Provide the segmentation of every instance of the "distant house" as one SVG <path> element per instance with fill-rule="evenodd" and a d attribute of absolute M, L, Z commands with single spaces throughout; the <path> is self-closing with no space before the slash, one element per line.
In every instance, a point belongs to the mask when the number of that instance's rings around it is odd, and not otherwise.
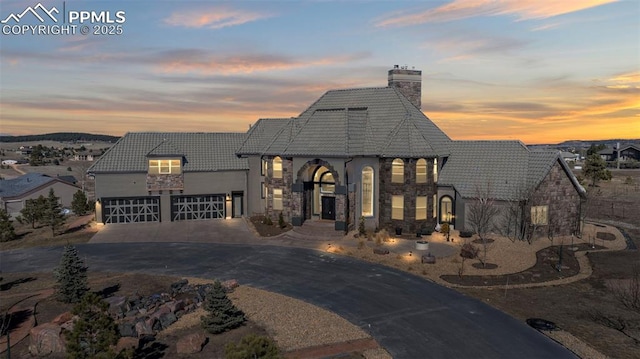
<path fill-rule="evenodd" d="M 636 144 L 625 144 L 620 146 L 619 154 L 621 162 L 632 161 L 640 161 L 640 145 Z M 614 147 L 608 147 L 598 152 L 602 159 L 608 162 L 615 161 L 618 159 L 618 150 Z"/>
<path fill-rule="evenodd" d="M 94 156 L 91 154 L 75 154 L 72 160 L 75 161 L 94 161 Z"/>
<path fill-rule="evenodd" d="M 573 152 L 562 151 L 560 154 L 561 158 L 562 157 L 565 162 L 569 163 L 578 161 L 580 159 L 580 155 L 579 154 L 571 153 Z"/>
<path fill-rule="evenodd" d="M 47 197 L 51 188 L 53 189 L 56 195 L 60 198 L 60 202 L 63 207 L 70 207 L 74 195 L 81 187 L 65 180 L 65 177 L 72 177 L 74 176 L 53 177 L 38 173 L 29 173 L 19 177 L 0 181 L 0 206 L 8 212 L 13 217 L 20 215 L 20 212 L 24 207 L 26 200 L 38 198 L 41 195 Z"/>

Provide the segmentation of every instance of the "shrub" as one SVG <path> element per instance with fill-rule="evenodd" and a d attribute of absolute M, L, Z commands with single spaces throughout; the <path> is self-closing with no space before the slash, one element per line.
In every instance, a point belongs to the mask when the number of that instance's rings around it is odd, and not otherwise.
<path fill-rule="evenodd" d="M 64 251 L 59 266 L 53 271 L 57 282 L 56 289 L 58 300 L 67 303 L 75 303 L 79 302 L 88 290 L 86 268 L 75 247 L 68 243 L 64 248 Z"/>
<path fill-rule="evenodd" d="M 463 245 L 461 249 L 460 256 L 464 258 L 473 259 L 477 257 L 479 251 L 476 247 L 469 243 Z"/>
<path fill-rule="evenodd" d="M 266 215 L 268 216 L 265 216 L 265 218 L 263 222 L 265 225 L 269 225 L 269 226 L 273 225 L 273 223 L 270 217 L 270 216 Z"/>
<path fill-rule="evenodd" d="M 281 211 L 279 214 L 278 221 L 279 227 L 283 229 L 284 228 L 285 228 L 287 224 L 286 223 L 284 220 L 283 214 Z"/>
<path fill-rule="evenodd" d="M 256 358 L 271 359 L 282 358 L 279 352 L 279 350 L 275 342 L 270 338 L 253 334 L 249 334 L 241 339 L 241 340 L 238 344 L 230 343 L 225 346 L 225 358 L 230 359 L 239 359 Z"/>
<path fill-rule="evenodd" d="M 471 231 L 460 231 L 459 236 L 462 238 L 469 238 L 473 236 L 473 232 Z"/>
<path fill-rule="evenodd" d="M 201 317 L 201 323 L 204 329 L 213 334 L 218 334 L 238 327 L 244 324 L 246 320 L 243 312 L 233 305 L 230 299 L 228 298 L 224 289 L 219 281 L 215 281 L 214 285 L 211 291 L 207 293 L 205 300 L 204 307 L 209 315 Z"/>
<path fill-rule="evenodd" d="M 365 220 L 363 215 L 362 217 L 361 215 L 358 228 L 358 233 L 363 236 L 366 234 L 365 224 Z"/>

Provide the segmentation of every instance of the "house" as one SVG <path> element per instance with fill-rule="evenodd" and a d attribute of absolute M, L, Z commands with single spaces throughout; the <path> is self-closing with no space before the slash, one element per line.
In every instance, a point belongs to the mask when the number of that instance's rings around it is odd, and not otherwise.
<path fill-rule="evenodd" d="M 448 221 L 458 229 L 469 229 L 468 208 L 482 189 L 504 209 L 515 203 L 518 210 L 517 232 L 524 236 L 533 227 L 555 226 L 571 234 L 578 226 L 580 199 L 584 192 L 558 151 L 532 151 L 518 141 L 453 141 L 421 111 L 421 71 L 395 67 L 388 72 L 387 86 L 328 91 L 296 117 L 259 119 L 245 134 L 129 133 L 100 158 L 89 170 L 96 177 L 96 196 L 100 203 L 98 216 L 104 223 L 189 220 L 264 214 L 275 220 L 280 216 L 297 227 L 311 220 L 332 221 L 336 230 L 343 231 L 355 228 L 361 220 L 367 228 L 399 229 L 413 232 Z M 206 208 L 217 208 L 220 213 L 205 216 Z"/>
<path fill-rule="evenodd" d="M 14 217 L 18 216 L 24 207 L 27 200 L 37 198 L 41 195 L 47 197 L 51 188 L 55 191 L 56 196 L 60 198 L 60 202 L 63 207 L 70 207 L 74 194 L 81 188 L 73 183 L 65 181 L 63 177 L 53 177 L 38 173 L 28 173 L 19 177 L 0 181 L 0 206 L 8 212 L 10 216 Z"/>
<path fill-rule="evenodd" d="M 565 162 L 570 163 L 574 163 L 580 159 L 580 155 L 578 154 L 566 151 L 562 151 L 561 154 L 561 156 Z"/>
<path fill-rule="evenodd" d="M 625 144 L 621 145 L 619 144 L 613 147 L 608 147 L 602 150 L 597 152 L 600 157 L 604 160 L 608 162 L 614 162 L 618 160 L 618 156 L 621 163 L 629 162 L 640 161 L 640 145 L 634 144 Z M 618 152 L 617 147 L 620 147 Z"/>
<path fill-rule="evenodd" d="M 244 215 L 247 171 L 247 160 L 236 157 L 234 152 L 243 142 L 245 135 L 241 133 L 149 133 L 127 133 L 89 168 L 88 172 L 95 177 L 96 220 L 101 223 L 161 222 L 201 219 L 239 217 Z"/>

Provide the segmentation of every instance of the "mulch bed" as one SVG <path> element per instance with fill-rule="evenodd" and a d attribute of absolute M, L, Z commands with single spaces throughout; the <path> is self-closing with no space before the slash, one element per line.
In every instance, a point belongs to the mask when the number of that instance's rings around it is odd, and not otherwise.
<path fill-rule="evenodd" d="M 472 243 L 477 244 L 484 244 L 483 241 L 479 238 L 472 240 Z M 490 238 L 486 238 L 488 239 L 485 239 L 486 243 L 489 244 L 493 243 L 495 240 Z"/>
<path fill-rule="evenodd" d="M 516 273 L 504 275 L 442 275 L 440 278 L 450 283 L 459 285 L 470 286 L 481 286 L 510 285 L 526 284 L 544 282 L 570 277 L 579 273 L 580 268 L 577 260 L 574 255 L 576 251 L 604 249 L 601 245 L 593 248 L 587 244 L 583 243 L 574 245 L 571 249 L 569 246 L 562 246 L 562 265 L 559 267 L 559 262 L 560 246 L 553 246 L 542 249 L 536 253 L 537 262 L 534 266 L 523 271 Z"/>
<path fill-rule="evenodd" d="M 291 224 L 287 223 L 285 227 L 281 228 L 278 224 L 278 221 L 272 221 L 271 225 L 265 223 L 265 216 L 251 216 L 250 220 L 256 230 L 261 237 L 267 237 L 276 236 L 292 229 L 293 228 Z"/>

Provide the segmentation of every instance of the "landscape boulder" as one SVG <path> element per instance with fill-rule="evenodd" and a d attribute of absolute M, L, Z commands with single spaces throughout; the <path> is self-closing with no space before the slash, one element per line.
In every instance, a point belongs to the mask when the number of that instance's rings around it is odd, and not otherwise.
<path fill-rule="evenodd" d="M 34 327 L 30 331 L 30 340 L 29 351 L 32 355 L 39 356 L 43 356 L 53 354 L 65 353 L 65 344 L 60 336 L 61 331 L 61 327 L 54 323 L 44 323 L 44 324 Z"/>
<path fill-rule="evenodd" d="M 240 285 L 236 279 L 230 279 L 232 280 L 227 280 L 221 283 L 222 286 L 226 292 L 231 292 Z"/>
<path fill-rule="evenodd" d="M 121 337 L 118 341 L 116 347 L 116 352 L 120 352 L 123 350 L 131 348 L 135 350 L 138 349 L 140 342 L 141 341 L 137 338 L 129 337 Z"/>
<path fill-rule="evenodd" d="M 194 354 L 200 352 L 206 343 L 208 338 L 202 333 L 194 333 L 185 336 L 179 339 L 176 343 L 177 353 L 180 354 Z"/>
<path fill-rule="evenodd" d="M 389 250 L 385 248 L 374 248 L 373 251 L 374 254 L 383 255 L 389 254 Z"/>

